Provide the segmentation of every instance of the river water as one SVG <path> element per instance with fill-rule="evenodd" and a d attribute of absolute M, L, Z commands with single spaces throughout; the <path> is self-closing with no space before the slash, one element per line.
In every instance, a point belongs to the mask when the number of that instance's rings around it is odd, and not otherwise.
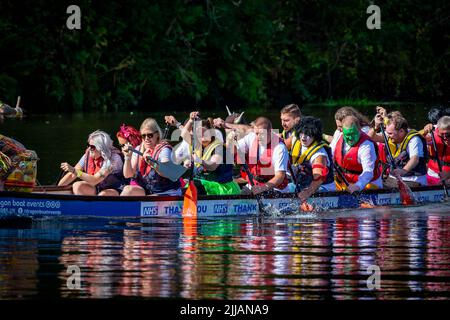
<path fill-rule="evenodd" d="M 450 203 L 413 207 L 385 208 L 328 211 L 316 214 L 253 218 L 220 218 L 199 220 L 197 226 L 185 226 L 182 220 L 161 218 L 119 219 L 100 218 L 68 219 L 59 218 L 35 220 L 29 225 L 0 226 L 0 299 L 43 298 L 109 298 L 113 297 L 156 298 L 300 300 L 307 299 L 450 299 Z M 143 115 L 82 115 L 64 116 L 52 115 L 29 117 L 19 121 L 4 121 L 1 133 L 15 137 L 29 148 L 36 150 L 41 159 L 39 163 L 39 179 L 44 183 L 52 183 L 59 174 L 58 163 L 64 160 L 75 163 L 81 155 L 88 133 L 98 128 L 113 133 L 123 121 L 139 127 Z M 324 127 L 331 134 L 333 110 L 325 109 L 320 113 L 328 118 Z M 73 271 L 80 272 L 79 285 L 71 276 Z M 415 114 L 426 114 L 421 108 Z M 422 125 L 423 121 L 413 120 Z"/>
<path fill-rule="evenodd" d="M 184 226 L 182 220 L 164 219 L 57 219 L 36 221 L 28 228 L 0 228 L 0 299 L 10 299 L 36 297 L 47 298 L 100 298 L 123 297 L 155 298 L 280 300 L 299 299 L 449 299 L 450 293 L 450 203 L 412 208 L 374 209 L 327 212 L 319 215 L 295 216 L 280 218 L 250 218 L 201 220 L 196 227 Z M 69 278 L 73 273 L 68 273 L 74 266 L 80 270 L 80 288 Z M 374 272 L 380 270 L 378 283 Z"/>

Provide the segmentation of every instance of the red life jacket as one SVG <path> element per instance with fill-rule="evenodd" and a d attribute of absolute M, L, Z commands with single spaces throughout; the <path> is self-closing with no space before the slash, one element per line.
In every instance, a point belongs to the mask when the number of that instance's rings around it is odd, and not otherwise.
<path fill-rule="evenodd" d="M 371 141 L 374 145 L 375 150 L 377 157 L 374 168 L 373 177 L 371 181 L 377 180 L 380 176 L 381 172 L 380 173 L 378 154 L 378 148 L 372 140 L 365 133 L 361 132 L 360 140 L 353 146 L 350 149 L 344 156 L 343 151 L 343 143 L 344 145 L 343 134 L 339 139 L 336 145 L 334 156 L 335 161 L 337 165 L 341 168 L 343 172 L 345 177 L 349 183 L 357 183 L 359 176 L 363 171 L 362 165 L 358 161 L 358 151 L 361 144 L 366 141 Z"/>
<path fill-rule="evenodd" d="M 151 171 L 152 170 L 152 166 L 147 163 L 143 158 L 144 157 L 139 157 L 139 164 L 138 169 L 139 167 L 139 172 L 143 178 L 144 177 L 147 176 Z M 152 152 L 151 153 L 151 157 L 156 160 L 157 160 L 160 153 L 164 147 L 168 147 L 172 150 L 172 146 L 165 140 L 162 140 L 161 142 L 154 147 Z"/>
<path fill-rule="evenodd" d="M 275 174 L 272 163 L 272 157 L 273 149 L 277 144 L 272 145 L 274 141 L 278 142 L 279 144 L 283 144 L 283 140 L 276 135 L 272 134 L 271 138 L 271 142 L 267 146 L 266 151 L 259 157 L 259 145 L 258 140 L 256 136 L 251 145 L 249 151 L 247 162 L 249 170 L 253 176 L 253 180 L 256 185 L 263 185 L 273 178 Z M 287 176 L 286 175 L 282 183 L 275 188 L 279 189 L 283 189 L 287 186 L 288 182 Z M 250 183 L 249 179 L 245 174 L 245 179 Z"/>
<path fill-rule="evenodd" d="M 434 132 L 434 138 L 435 138 L 438 156 L 442 165 L 442 172 L 446 172 L 450 171 L 450 148 L 447 148 L 447 146 L 442 140 L 439 136 L 439 130 L 437 127 Z M 428 167 L 434 171 L 434 172 L 438 173 L 440 172 L 438 164 L 436 159 L 436 155 L 433 145 L 430 149 L 430 158 L 428 162 Z"/>
<path fill-rule="evenodd" d="M 91 157 L 90 156 L 89 148 L 88 147 L 85 153 L 85 161 L 84 172 L 90 175 L 95 175 L 101 168 L 103 164 L 104 159 L 100 156 L 99 158 L 95 159 Z"/>

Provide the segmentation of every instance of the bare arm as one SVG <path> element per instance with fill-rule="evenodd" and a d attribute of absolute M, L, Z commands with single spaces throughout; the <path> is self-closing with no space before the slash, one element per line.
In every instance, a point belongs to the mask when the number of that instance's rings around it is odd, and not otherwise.
<path fill-rule="evenodd" d="M 312 174 L 313 172 L 313 180 L 310 185 L 310 186 L 300 192 L 298 195 L 302 202 L 304 202 L 316 192 L 322 184 L 323 182 L 322 178 L 323 174 L 322 169 L 320 168 L 314 168 Z M 319 156 L 314 160 L 313 164 L 320 164 L 325 167 L 326 167 L 326 157 L 324 156 Z"/>
<path fill-rule="evenodd" d="M 277 171 L 272 179 L 269 180 L 265 185 L 252 187 L 252 190 L 253 194 L 257 194 L 270 190 L 279 186 L 284 180 L 286 175 L 286 171 Z"/>
<path fill-rule="evenodd" d="M 326 134 L 323 134 L 322 137 L 325 141 L 329 144 L 332 142 L 333 138 L 334 137 Z"/>
<path fill-rule="evenodd" d="M 70 169 L 69 166 L 71 166 L 67 163 L 62 163 L 60 168 L 68 173 L 64 175 L 58 183 L 58 186 L 65 186 L 70 184 L 74 181 L 75 181 L 77 177 L 76 174 L 75 170 L 81 170 L 82 168 L 78 164 L 73 168 L 72 169 L 74 170 L 68 170 Z"/>

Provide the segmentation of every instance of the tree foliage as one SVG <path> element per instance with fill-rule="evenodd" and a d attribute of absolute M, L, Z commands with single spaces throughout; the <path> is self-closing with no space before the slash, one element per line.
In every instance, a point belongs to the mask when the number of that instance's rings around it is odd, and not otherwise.
<path fill-rule="evenodd" d="M 195 106 L 212 108 L 230 104 L 256 108 L 278 106 L 291 102 L 314 102 L 330 99 L 351 99 L 442 100 L 449 99 L 450 29 L 450 6 L 447 1 L 432 0 L 426 3 L 412 0 L 376 2 L 381 9 L 381 30 L 366 29 L 368 1 L 326 1 L 322 0 L 282 1 L 213 0 L 197 1 L 165 0 L 153 1 L 131 0 L 127 2 L 82 0 L 78 2 L 82 15 L 81 30 L 69 30 L 66 26 L 68 2 L 27 0 L 21 1 L 3 0 L 0 4 L 0 99 L 12 102 L 19 93 L 34 112 L 106 111 L 115 110 L 155 110 L 191 108 Z"/>

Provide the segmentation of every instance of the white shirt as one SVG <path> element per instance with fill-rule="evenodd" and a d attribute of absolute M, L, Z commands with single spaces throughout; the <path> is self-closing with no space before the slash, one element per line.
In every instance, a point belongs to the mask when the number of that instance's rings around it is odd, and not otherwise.
<path fill-rule="evenodd" d="M 283 143 L 278 143 L 272 150 L 271 166 L 268 170 L 272 172 L 271 174 L 281 171 L 286 173 L 288 168 L 288 163 L 289 155 L 288 151 L 286 147 Z M 237 147 L 241 153 L 242 152 L 248 153 L 252 145 L 254 140 L 257 139 L 256 135 L 253 131 L 237 142 Z M 266 153 L 267 147 L 260 145 L 258 151 L 260 157 Z M 275 188 L 275 190 L 283 192 L 289 192 L 288 187 L 284 188 L 286 189 L 281 190 Z"/>
<path fill-rule="evenodd" d="M 414 136 L 409 142 L 406 151 L 410 159 L 413 156 L 422 157 L 424 156 L 423 149 L 423 143 L 421 139 L 417 136 Z M 422 185 L 427 185 L 426 173 L 425 175 L 417 176 L 413 175 L 413 176 L 402 177 L 402 180 L 407 181 L 416 182 Z M 398 144 L 397 147 L 400 147 L 400 144 Z"/>
<path fill-rule="evenodd" d="M 361 164 L 363 172 L 359 175 L 358 180 L 355 184 L 358 186 L 360 190 L 364 189 L 369 182 L 375 185 L 379 188 L 383 188 L 381 175 L 377 180 L 371 182 L 373 177 L 373 173 L 375 168 L 376 156 L 376 151 L 374 145 L 371 141 L 365 141 L 359 146 L 358 151 L 357 162 Z M 351 147 L 344 142 L 343 143 L 344 154 L 348 152 Z M 336 145 L 333 149 L 333 153 L 334 155 Z"/>
<path fill-rule="evenodd" d="M 174 146 L 172 154 L 172 160 L 174 163 L 179 164 L 186 160 L 190 160 L 191 153 L 191 149 L 189 144 L 184 140 Z"/>

